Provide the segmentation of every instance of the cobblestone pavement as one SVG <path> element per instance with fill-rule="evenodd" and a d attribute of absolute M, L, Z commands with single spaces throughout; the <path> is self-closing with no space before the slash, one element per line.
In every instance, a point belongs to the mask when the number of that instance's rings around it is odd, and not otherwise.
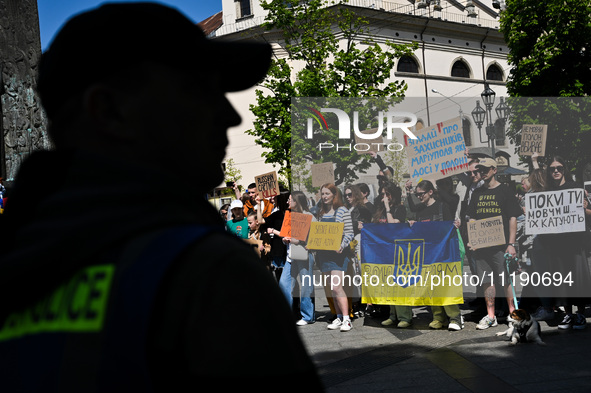
<path fill-rule="evenodd" d="M 433 330 L 428 327 L 431 317 L 429 307 L 415 307 L 412 328 L 381 327 L 381 318 L 361 317 L 353 320 L 353 330 L 346 332 L 326 330 L 332 316 L 322 288 L 315 287 L 317 319 L 316 323 L 298 327 L 309 353 L 316 365 L 327 392 L 388 392 L 392 391 L 417 392 L 473 392 L 477 391 L 518 392 L 591 392 L 591 325 L 582 330 L 560 330 L 557 326 L 561 318 L 560 314 L 552 321 L 541 321 L 542 337 L 546 345 L 526 344 L 510 345 L 506 337 L 498 337 L 494 334 L 507 328 L 506 323 L 480 332 L 475 328 L 477 321 L 467 320 L 462 331 Z M 473 310 L 466 305 L 462 305 L 462 314 L 468 318 Z M 468 291 L 464 300 L 469 301 L 471 295 Z M 588 308 L 586 314 L 589 323 L 591 314 Z"/>

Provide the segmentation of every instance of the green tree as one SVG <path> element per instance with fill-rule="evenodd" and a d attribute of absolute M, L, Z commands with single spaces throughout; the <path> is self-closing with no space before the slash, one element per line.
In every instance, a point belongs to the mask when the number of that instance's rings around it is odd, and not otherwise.
<path fill-rule="evenodd" d="M 396 98 L 404 96 L 406 85 L 404 81 L 386 82 L 397 58 L 411 54 L 417 45 L 396 45 L 387 41 L 382 47 L 370 38 L 367 20 L 356 14 L 353 8 L 346 6 L 346 1 L 311 0 L 304 2 L 293 0 L 264 0 L 261 5 L 268 13 L 265 24 L 266 29 L 281 33 L 283 47 L 287 53 L 287 57 L 274 60 L 262 89 L 256 91 L 257 104 L 249 107 L 255 116 L 254 128 L 246 132 L 256 137 L 256 143 L 267 149 L 263 154 L 267 163 L 279 165 L 279 173 L 285 175 L 292 182 L 292 164 L 305 170 L 305 163 L 335 162 L 335 183 L 340 184 L 358 179 L 357 173 L 368 169 L 371 164 L 367 158 L 353 151 L 348 153 L 342 151 L 332 155 L 311 150 L 309 144 L 301 140 L 292 125 L 292 97 L 385 97 L 379 104 L 368 107 L 367 113 L 361 115 L 360 125 L 375 122 L 369 113 L 387 106 L 385 102 L 394 102 Z M 332 123 L 329 132 L 322 135 L 325 139 L 333 136 L 336 131 Z M 313 191 L 307 181 L 306 189 Z M 301 179 L 295 183 L 305 182 Z"/>
<path fill-rule="evenodd" d="M 234 158 L 230 158 L 225 161 L 224 181 L 227 182 L 234 182 L 238 184 L 243 177 L 241 173 L 241 170 L 237 167 L 235 161 L 232 159 Z"/>
<path fill-rule="evenodd" d="M 549 126 L 546 156 L 559 155 L 570 161 L 574 171 L 580 171 L 586 162 L 591 162 L 591 137 L 589 117 L 591 106 L 588 99 L 523 99 L 514 97 L 579 97 L 588 96 L 591 92 L 591 9 L 591 1 L 559 0 L 540 1 L 532 0 L 506 0 L 506 8 L 501 14 L 500 27 L 509 48 L 508 60 L 512 68 L 507 85 L 508 92 L 512 98 L 508 101 L 513 109 L 512 119 L 513 123 L 508 133 L 509 137 L 518 147 L 521 141 L 521 125 L 530 123 L 545 124 Z"/>
<path fill-rule="evenodd" d="M 383 154 L 382 158 L 385 164 L 391 167 L 395 171 L 392 175 L 393 180 L 399 185 L 403 186 L 404 182 L 404 174 L 408 173 L 407 162 L 406 150 L 404 149 L 400 151 L 389 151 Z M 393 138 L 392 140 L 393 144 L 398 142 L 396 138 Z"/>

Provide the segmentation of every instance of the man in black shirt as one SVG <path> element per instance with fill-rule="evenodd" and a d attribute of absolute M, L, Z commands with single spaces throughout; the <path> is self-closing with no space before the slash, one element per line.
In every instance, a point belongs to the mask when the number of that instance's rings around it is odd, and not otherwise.
<path fill-rule="evenodd" d="M 227 130 L 242 120 L 224 93 L 248 89 L 264 78 L 271 62 L 272 48 L 267 43 L 209 40 L 196 24 L 174 9 L 158 3 L 109 3 L 71 18 L 62 28 L 40 59 L 37 89 L 50 122 L 49 133 L 55 149 L 31 154 L 18 171 L 10 204 L 0 218 L 0 235 L 4 242 L 0 254 L 0 376 L 2 391 L 55 392 L 73 391 L 90 392 L 160 392 L 198 390 L 211 384 L 229 392 L 256 385 L 257 391 L 275 391 L 284 381 L 296 381 L 310 391 L 322 390 L 321 382 L 294 325 L 291 310 L 274 281 L 249 245 L 225 232 L 223 220 L 203 195 L 223 181 L 222 163 L 228 142 Z M 211 316 L 212 304 L 233 305 L 245 299 L 252 308 L 265 311 L 245 323 L 229 311 Z M 154 178 L 167 179 L 166 199 L 154 191 Z"/>
<path fill-rule="evenodd" d="M 490 158 L 483 158 L 476 167 L 481 174 L 483 185 L 473 192 L 467 214 L 470 220 L 478 220 L 492 217 L 501 216 L 505 233 L 506 245 L 489 247 L 475 250 L 474 255 L 476 267 L 476 273 L 483 281 L 484 294 L 486 301 L 487 313 L 477 325 L 477 329 L 486 329 L 497 325 L 495 313 L 495 282 L 501 281 L 505 286 L 505 291 L 510 313 L 515 309 L 510 283 L 506 275 L 505 253 L 510 254 L 513 258 L 516 254 L 516 241 L 517 217 L 521 214 L 521 210 L 513 192 L 505 185 L 496 180 L 497 166 L 495 160 Z"/>

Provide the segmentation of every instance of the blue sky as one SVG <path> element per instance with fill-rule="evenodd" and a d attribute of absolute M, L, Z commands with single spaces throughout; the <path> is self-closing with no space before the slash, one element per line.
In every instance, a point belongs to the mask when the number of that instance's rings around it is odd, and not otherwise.
<path fill-rule="evenodd" d="M 105 0 L 37 0 L 38 8 L 42 51 L 46 49 L 55 34 L 67 19 L 71 16 L 87 9 L 94 8 L 100 4 L 106 2 Z M 166 4 L 175 7 L 197 23 L 222 10 L 222 0 L 161 0 L 160 3 Z M 139 0 L 110 0 L 110 2 L 137 1 Z"/>

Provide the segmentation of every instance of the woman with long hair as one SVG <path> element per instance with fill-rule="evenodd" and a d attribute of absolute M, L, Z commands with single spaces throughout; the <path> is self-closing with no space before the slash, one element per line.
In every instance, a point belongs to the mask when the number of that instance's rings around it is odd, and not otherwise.
<path fill-rule="evenodd" d="M 454 216 L 447 204 L 434 198 L 435 188 L 432 182 L 428 180 L 423 180 L 417 184 L 415 191 L 415 195 L 424 207 L 416 212 L 416 221 L 408 221 L 411 225 L 415 222 L 454 221 Z M 451 304 L 453 305 L 435 306 L 431 306 L 433 316 L 433 320 L 428 326 L 433 329 L 442 329 L 447 323 L 449 331 L 460 331 L 464 326 L 463 319 L 460 311 L 459 304 Z M 455 220 L 454 224 L 458 229 L 459 225 L 459 220 Z"/>
<path fill-rule="evenodd" d="M 279 281 L 281 276 L 282 270 L 285 264 L 287 253 L 287 248 L 280 236 L 280 232 L 285 214 L 285 211 L 289 208 L 288 201 L 290 194 L 288 191 L 284 191 L 275 197 L 275 210 L 268 217 L 260 219 L 261 230 L 266 231 L 271 238 L 271 247 L 269 255 L 270 255 L 272 267 L 277 280 Z M 261 207 L 259 204 L 259 210 Z"/>
<path fill-rule="evenodd" d="M 330 291 L 334 301 L 336 316 L 332 323 L 326 327 L 331 330 L 339 329 L 342 331 L 347 331 L 351 330 L 352 326 L 349 313 L 348 300 L 343 285 L 345 279 L 344 274 L 347 270 L 347 266 L 349 262 L 347 251 L 349 244 L 354 236 L 351 216 L 348 210 L 344 205 L 340 190 L 333 184 L 323 184 L 320 189 L 321 196 L 318 206 L 317 217 L 319 221 L 326 222 L 340 222 L 344 223 L 344 230 L 342 240 L 338 250 L 334 251 L 324 250 L 318 250 L 316 254 L 317 262 L 324 276 L 324 284 L 330 283 Z"/>
<path fill-rule="evenodd" d="M 296 323 L 299 327 L 315 322 L 315 308 L 313 298 L 314 287 L 313 282 L 313 265 L 314 263 L 313 254 L 306 249 L 306 241 L 301 241 L 292 237 L 284 237 L 283 240 L 287 247 L 287 260 L 280 279 L 280 286 L 286 297 L 290 305 L 293 305 L 293 292 L 297 282 L 299 285 L 299 310 L 301 317 Z M 289 209 L 290 213 L 299 213 L 312 215 L 312 221 L 317 221 L 308 208 L 308 200 L 304 193 L 300 191 L 293 191 L 288 199 Z"/>
<path fill-rule="evenodd" d="M 372 221 L 374 223 L 387 224 L 385 223 L 394 224 L 404 223 L 406 219 L 406 210 L 401 202 L 402 195 L 402 191 L 400 187 L 394 183 L 390 182 L 383 182 L 380 188 L 375 202 L 376 206 L 376 212 Z M 380 323 L 384 326 L 388 326 L 396 324 L 398 328 L 406 328 L 411 326 L 412 322 L 412 307 L 400 305 L 389 305 L 390 312 L 388 318 Z"/>
<path fill-rule="evenodd" d="M 565 316 L 558 325 L 558 329 L 583 329 L 587 326 L 584 314 L 585 305 L 589 303 L 589 293 L 591 286 L 591 275 L 586 256 L 585 232 L 567 232 L 569 233 L 541 234 L 534 239 L 533 252 L 533 263 L 545 267 L 550 274 L 562 273 L 562 277 L 571 277 L 572 281 L 571 285 L 563 285 L 552 290 L 553 306 L 564 306 Z M 573 181 L 566 162 L 561 156 L 554 156 L 547 167 L 546 184 L 546 191 L 555 191 L 584 188 L 579 184 Z M 541 318 L 537 309 L 535 317 L 546 319 L 554 318 L 554 312 L 545 313 Z M 549 297 L 550 293 L 545 292 L 539 297 L 543 299 Z M 577 313 L 573 315 L 573 306 L 577 306 Z M 549 304 L 543 304 L 548 312 Z"/>
<path fill-rule="evenodd" d="M 353 226 L 354 236 L 354 241 L 351 243 L 353 251 L 352 263 L 349 264 L 347 274 L 352 277 L 361 275 L 360 256 L 360 244 L 361 230 L 363 223 L 367 223 L 371 222 L 372 214 L 365 204 L 365 197 L 358 185 L 347 185 L 344 189 L 345 203 L 350 212 Z M 351 311 L 355 312 L 361 309 L 361 287 L 351 286 L 348 290 L 350 294 L 349 302 Z"/>

